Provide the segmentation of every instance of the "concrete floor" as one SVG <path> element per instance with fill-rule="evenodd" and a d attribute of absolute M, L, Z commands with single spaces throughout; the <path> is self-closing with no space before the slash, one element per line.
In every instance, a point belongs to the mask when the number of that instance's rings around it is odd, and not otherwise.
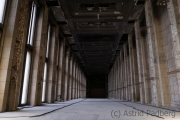
<path fill-rule="evenodd" d="M 139 103 L 134 103 L 112 99 L 78 99 L 69 101 L 63 103 L 61 102 L 54 104 L 44 104 L 44 106 L 34 107 L 24 108 L 20 110 L 12 112 L 10 112 L 0 113 L 0 120 L 158 120 L 162 119 L 173 120 L 180 120 L 180 112 L 175 112 L 168 110 L 150 106 L 138 104 Z"/>

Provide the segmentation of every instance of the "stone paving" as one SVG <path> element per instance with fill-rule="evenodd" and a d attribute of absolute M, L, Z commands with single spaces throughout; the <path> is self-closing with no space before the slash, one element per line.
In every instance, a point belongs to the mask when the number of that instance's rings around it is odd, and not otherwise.
<path fill-rule="evenodd" d="M 177 112 L 169 110 L 156 107 L 139 104 L 115 99 L 75 99 L 77 100 L 73 100 L 62 103 L 62 102 L 54 104 L 47 104 L 43 106 L 26 108 L 17 111 L 11 112 L 0 113 L 0 120 L 158 120 L 162 119 L 171 120 L 180 120 L 180 112 Z"/>

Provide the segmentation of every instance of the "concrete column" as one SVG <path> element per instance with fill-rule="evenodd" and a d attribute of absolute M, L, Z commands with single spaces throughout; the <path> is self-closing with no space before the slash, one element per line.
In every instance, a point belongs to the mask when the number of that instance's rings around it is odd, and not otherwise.
<path fill-rule="evenodd" d="M 171 104 L 172 106 L 176 106 L 179 105 L 180 99 L 180 92 L 179 88 L 180 84 L 180 64 L 180 22 L 179 18 L 180 14 L 180 1 L 178 0 L 172 0 L 168 2 L 167 6 L 168 16 L 166 19 L 170 18 L 169 19 L 170 23 L 169 21 L 170 27 L 169 25 L 170 31 L 170 33 L 164 29 L 164 34 L 166 35 L 164 39 L 165 39 L 167 61 L 168 65 L 168 75 L 170 88 L 171 100 Z M 167 24 L 166 27 L 167 29 Z M 169 48 L 171 49 L 168 49 Z"/>
<path fill-rule="evenodd" d="M 77 89 L 78 93 L 77 91 L 77 96 L 79 99 L 79 91 L 80 79 L 80 74 L 81 70 L 79 65 L 78 77 L 77 85 Z"/>
<path fill-rule="evenodd" d="M 82 72 L 80 68 L 79 80 L 79 85 L 78 90 L 79 88 L 78 96 L 80 99 L 80 92 L 81 80 L 81 76 Z"/>
<path fill-rule="evenodd" d="M 66 62 L 65 67 L 65 76 L 64 87 L 63 92 L 64 96 L 63 94 L 64 100 L 65 101 L 69 100 L 67 99 L 68 97 L 68 92 L 67 94 L 68 88 L 69 74 L 69 68 L 70 64 L 69 66 L 70 60 L 70 50 L 71 49 L 67 48 L 65 58 L 66 59 L 65 64 Z"/>
<path fill-rule="evenodd" d="M 112 97 L 115 98 L 115 67 L 113 66 L 112 70 L 113 68 L 113 87 L 112 90 L 113 88 L 113 93 Z"/>
<path fill-rule="evenodd" d="M 124 51 L 124 66 L 125 64 L 124 69 L 125 75 L 124 73 L 125 77 L 124 75 L 124 79 L 125 85 L 124 83 L 125 91 L 125 100 L 128 100 L 128 92 L 127 87 L 128 81 L 127 80 L 128 76 L 127 65 L 127 52 L 126 45 L 125 43 L 123 47 Z"/>
<path fill-rule="evenodd" d="M 84 87 L 85 85 L 84 84 L 85 80 L 84 75 L 86 73 L 83 73 L 82 78 L 82 87 L 81 85 L 82 93 L 82 98 L 84 98 L 84 94 L 85 88 Z"/>
<path fill-rule="evenodd" d="M 127 54 L 127 60 L 126 61 L 127 61 L 127 74 L 129 74 L 127 75 L 127 90 L 128 92 L 127 93 L 128 93 L 128 98 L 127 99 L 129 101 L 131 100 L 131 94 L 133 93 L 131 92 L 131 82 L 130 82 L 130 79 L 131 79 L 130 77 L 132 76 L 130 76 L 130 55 L 129 55 L 129 45 L 128 42 L 126 43 L 126 54 Z M 129 40 L 128 40 L 129 41 Z"/>
<path fill-rule="evenodd" d="M 58 57 L 58 62 L 57 60 L 58 64 L 57 62 L 58 66 L 57 71 L 58 69 L 57 74 L 57 83 L 55 84 L 57 84 L 56 88 L 57 86 L 56 90 L 57 88 L 56 94 L 58 95 L 56 97 L 60 95 L 61 95 L 61 83 L 60 74 L 62 70 L 61 69 L 60 64 L 61 66 L 61 59 L 62 61 L 61 57 L 60 53 L 61 55 L 61 51 L 62 45 L 60 43 L 60 39 L 59 41 L 58 45 L 59 43 Z"/>
<path fill-rule="evenodd" d="M 116 64 L 116 60 L 113 67 L 114 67 L 114 98 L 116 98 L 116 76 L 117 78 L 116 73 L 116 67 L 117 69 Z"/>
<path fill-rule="evenodd" d="M 80 82 L 80 98 L 82 98 L 82 79 L 83 73 L 81 73 Z"/>
<path fill-rule="evenodd" d="M 83 80 L 83 98 L 86 98 L 86 77 L 84 73 Z"/>
<path fill-rule="evenodd" d="M 129 34 L 128 37 L 129 53 L 129 63 L 130 71 L 129 69 L 130 79 L 130 85 L 131 97 L 131 101 L 134 101 L 135 92 L 134 87 L 133 74 L 134 70 L 133 72 L 133 51 L 132 38 L 132 34 Z"/>
<path fill-rule="evenodd" d="M 117 82 L 116 91 L 117 89 L 116 95 L 117 100 L 119 98 L 118 94 L 119 96 L 119 58 L 118 60 L 119 56 L 118 55 L 117 60 L 117 80 L 116 84 Z"/>
<path fill-rule="evenodd" d="M 48 72 L 47 83 L 47 101 L 48 103 L 52 103 L 56 100 L 54 100 L 55 96 L 54 98 L 55 94 L 55 86 L 56 72 L 57 68 L 56 64 L 57 58 L 56 59 L 57 55 L 57 47 L 58 49 L 57 43 L 58 43 L 56 38 L 56 34 L 58 34 L 58 28 L 56 28 L 52 27 L 51 30 L 50 42 L 49 53 L 48 66 L 48 70 L 47 74 Z"/>
<path fill-rule="evenodd" d="M 136 39 L 135 37 L 136 41 L 136 47 L 137 51 L 136 49 L 137 55 L 138 68 L 138 72 L 139 84 L 138 82 L 140 89 L 140 99 L 141 103 L 145 103 L 145 95 L 144 86 L 144 82 L 142 77 L 143 73 L 143 67 L 142 58 L 141 43 L 140 29 L 139 25 L 139 21 L 136 21 L 135 24 L 135 33 Z"/>
<path fill-rule="evenodd" d="M 161 107 L 163 98 L 164 93 L 163 89 L 160 83 L 165 82 L 161 79 L 168 79 L 166 78 L 162 78 L 161 74 L 162 70 L 161 72 L 162 65 L 160 65 L 161 62 L 159 54 L 161 49 L 162 51 L 163 49 L 164 48 L 159 45 L 158 46 L 157 42 L 161 43 L 156 39 L 160 39 L 160 34 L 156 33 L 157 31 L 155 30 L 158 30 L 156 24 L 157 26 L 157 21 L 154 19 L 153 14 L 154 16 L 153 12 L 152 5 L 151 1 L 146 1 L 145 5 L 146 21 L 148 27 L 147 31 L 148 35 L 147 34 L 148 42 L 147 40 L 148 52 L 149 63 L 150 75 L 151 84 L 152 92 L 151 90 L 152 100 L 152 104 L 154 104 Z M 162 48 L 157 48 L 160 47 Z M 163 95 L 161 95 L 162 93 Z"/>
<path fill-rule="evenodd" d="M 6 13 L 3 29 L 4 33 L 3 31 L 2 39 L 1 43 L 3 43 L 0 64 L 0 112 L 7 110 L 16 110 L 19 100 L 18 102 L 20 84 L 21 78 L 22 65 L 24 57 L 24 50 L 25 44 L 26 39 L 24 39 L 24 35 L 26 35 L 26 31 L 25 27 L 27 27 L 27 15 L 29 11 L 27 5 L 28 7 L 28 0 L 16 0 L 12 1 L 8 1 L 7 7 L 11 8 Z M 15 28 L 19 27 L 18 28 L 18 29 Z"/>
<path fill-rule="evenodd" d="M 114 86 L 113 81 L 113 66 L 111 69 L 111 98 L 113 98 L 113 84 Z"/>
<path fill-rule="evenodd" d="M 76 71 L 75 84 L 75 99 L 77 99 L 77 85 L 78 73 L 78 64 L 76 62 Z"/>
<path fill-rule="evenodd" d="M 63 91 L 62 90 L 64 86 L 63 83 L 64 85 L 64 77 L 65 63 L 65 39 L 64 39 L 60 41 L 60 48 L 59 63 L 59 70 L 58 74 L 59 72 L 58 79 L 58 95 L 60 95 L 61 99 L 62 97 L 61 101 L 64 101 L 62 100 L 63 98 L 62 93 Z"/>
<path fill-rule="evenodd" d="M 130 67 L 131 83 L 131 89 L 130 91 L 132 92 L 131 97 L 132 99 L 130 100 L 135 101 L 139 101 L 139 95 L 140 97 L 139 89 L 139 85 L 138 72 L 137 59 L 136 46 L 135 35 L 134 38 L 132 34 L 129 34 L 128 38 L 129 46 L 129 51 L 130 63 Z"/>
<path fill-rule="evenodd" d="M 76 90 L 75 94 L 76 98 L 75 96 L 76 100 L 78 97 L 78 83 L 79 71 L 79 65 L 77 63 L 77 67 L 76 78 Z"/>
<path fill-rule="evenodd" d="M 123 87 L 123 81 L 122 83 L 123 79 L 122 76 L 123 78 L 122 73 L 122 51 L 120 51 L 120 56 L 119 54 L 120 58 L 119 57 L 120 61 L 120 72 L 119 70 L 120 74 L 120 99 L 124 99 L 122 97 L 123 93 L 122 95 Z"/>
<path fill-rule="evenodd" d="M 125 82 L 126 78 L 126 73 L 125 69 L 126 71 L 125 66 L 126 68 L 125 61 L 125 53 L 123 49 L 123 68 L 122 66 L 123 74 L 123 100 L 126 100 L 126 80 Z"/>
<path fill-rule="evenodd" d="M 80 75 L 80 66 L 78 66 L 78 72 L 77 85 L 77 98 L 79 98 L 79 87 Z"/>
<path fill-rule="evenodd" d="M 116 66 L 116 89 L 115 87 L 116 91 L 116 99 L 118 99 L 118 60 L 115 61 L 117 61 Z"/>
<path fill-rule="evenodd" d="M 46 9 L 38 9 L 40 10 L 37 15 L 37 19 L 36 23 L 37 31 L 35 38 L 34 44 L 33 55 L 32 70 L 31 68 L 32 74 L 30 76 L 31 83 L 30 84 L 30 105 L 33 106 L 41 105 L 42 99 L 42 88 L 43 84 L 44 66 L 45 62 L 46 46 L 47 42 L 48 28 L 48 11 L 49 11 L 47 7 L 44 8 Z"/>
<path fill-rule="evenodd" d="M 74 57 L 73 64 L 73 75 L 72 79 L 73 77 L 72 84 L 72 99 L 75 99 L 75 85 L 76 71 L 76 64 L 75 59 Z"/>
<path fill-rule="evenodd" d="M 124 95 L 124 51 L 122 51 L 121 54 L 121 64 L 122 62 L 121 70 L 122 74 L 121 72 L 122 76 L 122 80 L 121 82 L 122 84 L 122 88 L 121 86 L 122 90 L 122 100 L 125 100 Z"/>
<path fill-rule="evenodd" d="M 79 88 L 78 96 L 80 99 L 80 90 L 81 80 L 81 76 L 82 72 L 80 68 L 79 79 L 79 85 L 78 90 Z"/>
<path fill-rule="evenodd" d="M 72 85 L 73 79 L 73 56 L 71 56 L 70 59 L 70 67 L 69 80 L 69 85 L 68 96 L 68 100 L 71 100 L 72 99 L 71 95 L 72 97 L 72 87 L 73 83 Z"/>
<path fill-rule="evenodd" d="M 85 75 L 84 78 L 84 98 L 86 98 L 86 80 L 87 80 Z"/>
<path fill-rule="evenodd" d="M 112 78 L 111 80 L 111 70 L 109 74 L 108 84 L 109 94 L 109 98 L 111 98 L 111 84 L 112 86 L 111 82 Z"/>

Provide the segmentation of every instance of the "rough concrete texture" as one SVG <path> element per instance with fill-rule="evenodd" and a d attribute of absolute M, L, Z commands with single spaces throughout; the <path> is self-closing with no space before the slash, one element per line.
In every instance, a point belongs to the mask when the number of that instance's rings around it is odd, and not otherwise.
<path fill-rule="evenodd" d="M 28 108 L 24 109 L 14 112 L 0 113 L 0 119 L 3 120 L 25 120 L 23 119 L 30 120 L 81 120 L 158 120 L 162 119 L 173 120 L 179 120 L 180 118 L 180 112 L 176 112 L 165 109 L 160 108 L 151 106 L 143 105 L 139 103 L 135 103 L 124 101 L 123 101 L 116 99 L 75 99 L 77 100 L 73 100 L 66 102 L 62 103 L 58 103 L 54 105 L 50 104 L 44 106 L 38 107 Z M 63 106 L 67 106 L 63 108 L 62 108 Z M 163 115 L 162 113 L 167 113 Z M 20 117 L 23 116 L 25 117 Z M 34 116 L 36 117 L 31 117 Z"/>

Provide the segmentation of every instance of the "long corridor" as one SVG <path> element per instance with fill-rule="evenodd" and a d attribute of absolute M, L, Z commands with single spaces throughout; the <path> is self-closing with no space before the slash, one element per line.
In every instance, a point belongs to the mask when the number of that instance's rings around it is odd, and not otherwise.
<path fill-rule="evenodd" d="M 125 101 L 121 101 L 116 99 L 78 99 L 69 101 L 63 103 L 61 102 L 54 104 L 50 104 L 38 107 L 29 108 L 25 108 L 21 110 L 13 112 L 10 112 L 0 113 L 0 120 L 159 120 L 163 119 L 170 120 L 179 120 L 180 118 L 180 112 L 177 112 L 169 110 L 141 104 L 139 103 L 134 103 Z M 43 113 L 43 110 L 47 110 L 45 111 Z"/>

